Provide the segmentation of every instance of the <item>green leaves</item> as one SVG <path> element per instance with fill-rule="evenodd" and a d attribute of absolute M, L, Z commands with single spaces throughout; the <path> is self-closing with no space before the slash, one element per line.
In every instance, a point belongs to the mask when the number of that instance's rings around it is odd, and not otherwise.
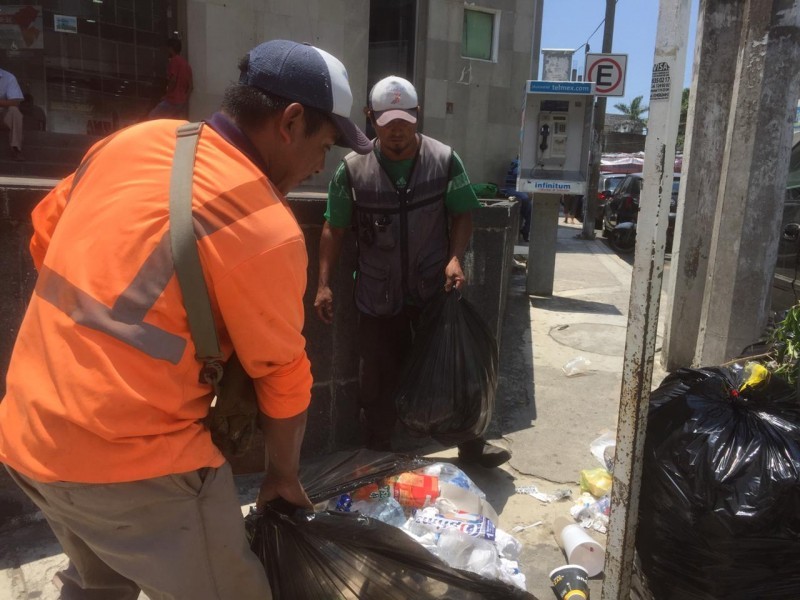
<path fill-rule="evenodd" d="M 789 309 L 784 320 L 779 323 L 770 335 L 770 341 L 773 347 L 772 353 L 772 359 L 768 365 L 774 374 L 781 376 L 791 384 L 796 385 L 800 368 L 799 362 L 800 358 L 800 303 Z"/>

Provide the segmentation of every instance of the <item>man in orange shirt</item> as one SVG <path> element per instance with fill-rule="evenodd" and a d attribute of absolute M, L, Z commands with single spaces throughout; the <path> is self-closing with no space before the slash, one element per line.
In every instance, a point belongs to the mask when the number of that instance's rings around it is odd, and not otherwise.
<path fill-rule="evenodd" d="M 7 393 L 0 405 L 0 461 L 44 514 L 71 561 L 60 577 L 63 598 L 133 599 L 143 590 L 151 598 L 262 600 L 271 596 L 263 566 L 249 549 L 231 471 L 203 424 L 213 395 L 207 384 L 200 381 L 200 368 L 172 258 L 169 213 L 170 180 L 177 123 L 158 119 L 127 128 L 95 144 L 76 172 L 65 179 L 34 209 L 31 251 L 39 276 L 15 345 L 7 377 Z M 226 90 L 222 108 L 204 123 L 198 142 L 192 181 L 192 214 L 199 255 L 224 356 L 236 352 L 255 385 L 266 446 L 267 471 L 259 491 L 257 509 L 277 497 L 304 507 L 311 504 L 297 476 L 312 379 L 302 333 L 307 264 L 304 235 L 284 199 L 287 192 L 323 168 L 326 153 L 334 143 L 369 153 L 373 145 L 349 119 L 352 97 L 343 64 L 316 47 L 277 39 L 254 48 L 240 64 L 240 81 Z"/>
<path fill-rule="evenodd" d="M 166 118 L 179 119 L 188 119 L 188 100 L 193 88 L 193 76 L 191 67 L 186 59 L 181 55 L 182 45 L 181 40 L 176 38 L 169 38 L 166 44 L 169 58 L 167 73 L 167 92 L 149 115 L 150 119 Z"/>

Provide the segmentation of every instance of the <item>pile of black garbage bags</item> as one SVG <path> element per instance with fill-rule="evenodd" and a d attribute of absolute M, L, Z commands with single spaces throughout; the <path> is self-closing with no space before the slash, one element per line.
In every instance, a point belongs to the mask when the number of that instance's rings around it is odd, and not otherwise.
<path fill-rule="evenodd" d="M 754 377 L 739 364 L 729 368 L 682 369 L 667 377 L 651 397 L 647 430 L 636 547 L 651 591 L 656 599 L 790 600 L 800 598 L 800 406 L 795 388 L 776 376 Z"/>

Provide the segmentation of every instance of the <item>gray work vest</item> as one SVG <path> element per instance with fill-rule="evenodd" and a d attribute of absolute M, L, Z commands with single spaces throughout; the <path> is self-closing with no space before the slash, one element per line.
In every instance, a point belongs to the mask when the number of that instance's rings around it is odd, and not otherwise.
<path fill-rule="evenodd" d="M 352 153 L 345 157 L 344 162 L 354 203 L 353 213 L 358 245 L 358 271 L 356 279 L 355 299 L 358 309 L 373 316 L 391 316 L 400 313 L 407 299 L 421 306 L 444 286 L 444 272 L 449 255 L 448 217 L 445 204 L 452 158 L 451 148 L 429 137 L 419 135 L 420 142 L 406 188 L 398 189 L 381 166 L 374 152 L 364 155 Z"/>

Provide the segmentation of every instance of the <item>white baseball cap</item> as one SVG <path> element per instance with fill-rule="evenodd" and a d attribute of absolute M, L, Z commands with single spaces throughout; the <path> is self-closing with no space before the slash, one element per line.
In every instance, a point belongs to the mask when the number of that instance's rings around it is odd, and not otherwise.
<path fill-rule="evenodd" d="M 374 114 L 376 123 L 381 127 L 396 119 L 401 119 L 411 123 L 417 123 L 418 96 L 414 87 L 408 80 L 395 76 L 389 76 L 376 83 L 371 90 L 369 100 L 370 107 Z"/>

